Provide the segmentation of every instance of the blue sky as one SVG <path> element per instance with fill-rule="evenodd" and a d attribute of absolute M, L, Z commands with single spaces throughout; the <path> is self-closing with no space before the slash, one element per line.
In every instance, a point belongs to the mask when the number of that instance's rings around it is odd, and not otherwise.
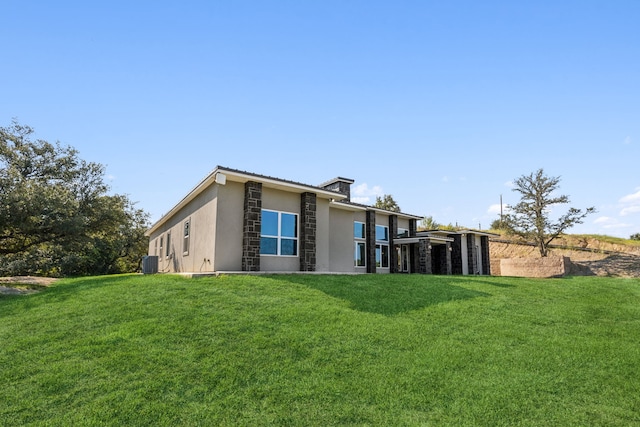
<path fill-rule="evenodd" d="M 433 216 L 437 222 L 485 228 L 497 217 L 501 194 L 506 205 L 519 201 L 509 182 L 542 167 L 549 176 L 561 176 L 560 189 L 578 209 L 594 205 L 599 211 L 570 232 L 606 234 L 625 238 L 640 231 L 640 1 L 330 1 L 118 1 L 98 2 L 5 0 L 0 8 L 3 18 L 0 33 L 2 48 L 0 125 L 8 126 L 13 118 L 36 129 L 37 137 L 75 147 L 84 159 L 105 164 L 112 191 L 127 194 L 157 220 L 218 164 L 315 185 L 339 175 L 354 179 L 353 194 L 360 202 L 373 203 L 376 195 L 391 194 L 406 213 Z"/>

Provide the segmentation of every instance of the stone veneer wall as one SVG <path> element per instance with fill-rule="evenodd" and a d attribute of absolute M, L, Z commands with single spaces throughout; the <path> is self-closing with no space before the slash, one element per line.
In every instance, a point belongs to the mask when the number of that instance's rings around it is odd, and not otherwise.
<path fill-rule="evenodd" d="M 398 219 L 397 215 L 390 215 L 389 218 L 389 241 L 390 273 L 398 273 L 398 254 L 394 245 L 394 239 L 398 232 Z"/>
<path fill-rule="evenodd" d="M 481 236 L 481 251 L 482 251 L 481 255 L 483 267 L 483 275 L 491 275 L 491 268 L 489 246 L 489 240 L 488 236 Z"/>
<path fill-rule="evenodd" d="M 530 277 L 540 278 L 557 277 L 562 277 L 570 271 L 571 265 L 570 258 L 562 256 L 550 256 L 542 258 L 513 258 L 500 260 L 501 276 Z"/>
<path fill-rule="evenodd" d="M 261 224 L 262 196 L 262 184 L 257 182 L 249 181 L 245 183 L 244 208 L 243 233 L 242 260 L 242 271 L 260 271 L 260 246 Z"/>
<path fill-rule="evenodd" d="M 469 233 L 466 235 L 467 241 L 467 247 L 468 269 L 468 274 L 473 275 L 477 274 L 479 270 L 477 263 L 477 255 L 475 241 L 475 235 Z"/>
<path fill-rule="evenodd" d="M 324 189 L 337 192 L 346 195 L 346 201 L 350 201 L 350 189 L 351 185 L 349 182 L 343 181 L 339 179 L 331 184 L 327 185 L 323 187 Z"/>
<path fill-rule="evenodd" d="M 425 274 L 432 274 L 432 262 L 431 249 L 429 249 L 430 243 L 430 239 L 421 239 L 418 244 L 418 273 Z"/>
<path fill-rule="evenodd" d="M 447 235 L 455 240 L 451 244 L 452 251 L 451 252 L 451 260 L 452 274 L 457 275 L 463 275 L 462 248 L 462 235 L 458 234 Z"/>
<path fill-rule="evenodd" d="M 376 223 L 375 211 L 371 211 L 367 210 L 366 213 L 366 225 L 365 229 L 366 237 L 366 265 L 367 273 L 376 273 L 376 240 L 375 221 Z"/>
<path fill-rule="evenodd" d="M 299 256 L 300 262 L 300 271 L 316 271 L 316 247 L 317 219 L 316 214 L 317 206 L 316 193 L 306 192 L 301 194 L 300 223 L 300 252 Z"/>

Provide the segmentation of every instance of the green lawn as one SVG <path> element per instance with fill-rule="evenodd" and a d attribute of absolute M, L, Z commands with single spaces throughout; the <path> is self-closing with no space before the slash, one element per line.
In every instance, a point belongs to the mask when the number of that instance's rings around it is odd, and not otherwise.
<path fill-rule="evenodd" d="M 245 276 L 193 279 L 159 276 L 117 276 L 64 280 L 38 294 L 0 297 L 0 425 L 160 425 L 244 426 L 277 425 L 324 426 L 331 425 L 625 426 L 640 425 L 640 280 L 590 277 L 540 280 L 511 278 L 402 275 L 322 276 L 313 275 Z"/>

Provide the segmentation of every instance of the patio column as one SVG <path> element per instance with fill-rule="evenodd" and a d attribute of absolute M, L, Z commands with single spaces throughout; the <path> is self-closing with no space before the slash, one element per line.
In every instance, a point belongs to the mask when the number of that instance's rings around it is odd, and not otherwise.
<path fill-rule="evenodd" d="M 490 259 L 489 236 L 481 236 L 481 245 L 482 271 L 483 275 L 491 275 Z"/>
<path fill-rule="evenodd" d="M 452 250 L 453 252 L 452 246 L 450 242 L 446 242 L 446 250 L 445 248 L 446 256 L 446 274 L 451 276 L 452 272 Z"/>
<path fill-rule="evenodd" d="M 475 242 L 475 236 L 471 233 L 467 233 L 467 247 L 468 269 L 468 274 L 472 275 L 479 274 L 479 269 L 477 261 L 477 250 Z"/>
<path fill-rule="evenodd" d="M 432 274 L 432 263 L 431 246 L 430 239 L 426 239 L 419 240 L 418 247 L 418 259 L 419 257 L 418 273 L 425 274 Z"/>
<path fill-rule="evenodd" d="M 452 250 L 451 252 L 452 274 L 455 275 L 463 275 L 462 245 L 462 236 L 459 234 L 452 234 L 448 236 L 454 239 L 453 243 L 451 245 Z"/>

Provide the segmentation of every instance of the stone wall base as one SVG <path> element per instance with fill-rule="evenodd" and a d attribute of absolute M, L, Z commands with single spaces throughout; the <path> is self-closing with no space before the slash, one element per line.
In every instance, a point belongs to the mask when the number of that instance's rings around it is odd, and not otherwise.
<path fill-rule="evenodd" d="M 512 258 L 500 260 L 500 274 L 503 276 L 527 277 L 538 278 L 562 277 L 570 273 L 572 264 L 569 257 L 559 256 L 550 256 L 541 258 Z"/>

